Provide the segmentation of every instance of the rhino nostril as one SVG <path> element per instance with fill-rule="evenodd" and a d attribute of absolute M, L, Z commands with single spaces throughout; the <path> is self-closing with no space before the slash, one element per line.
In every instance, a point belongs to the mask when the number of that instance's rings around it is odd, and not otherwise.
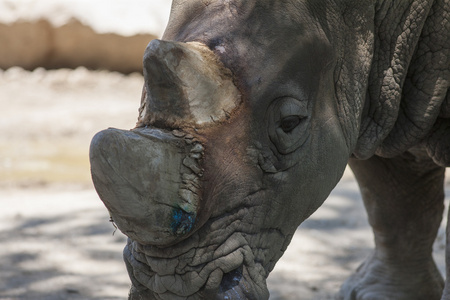
<path fill-rule="evenodd" d="M 172 213 L 172 219 L 171 228 L 173 233 L 177 235 L 181 235 L 186 234 L 191 231 L 192 228 L 195 221 L 195 214 L 186 212 L 180 208 L 175 208 Z"/>

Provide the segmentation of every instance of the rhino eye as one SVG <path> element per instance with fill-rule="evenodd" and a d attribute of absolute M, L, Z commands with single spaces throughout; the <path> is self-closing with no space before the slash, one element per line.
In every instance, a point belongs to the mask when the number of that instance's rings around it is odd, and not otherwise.
<path fill-rule="evenodd" d="M 269 107 L 267 116 L 268 126 L 268 133 L 270 139 L 277 149 L 280 154 L 288 154 L 294 151 L 302 145 L 306 140 L 308 136 L 309 118 L 309 113 L 307 107 L 307 103 L 308 102 L 289 97 L 277 98 Z"/>
<path fill-rule="evenodd" d="M 299 116 L 290 116 L 283 118 L 280 122 L 280 128 L 286 133 L 290 133 L 294 128 L 298 126 L 301 120 L 301 117 Z"/>

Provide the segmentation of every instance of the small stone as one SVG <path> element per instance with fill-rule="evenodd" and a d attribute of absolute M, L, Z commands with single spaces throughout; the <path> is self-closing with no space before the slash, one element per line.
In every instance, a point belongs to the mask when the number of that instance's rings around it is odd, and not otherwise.
<path fill-rule="evenodd" d="M 317 292 L 319 290 L 318 287 L 314 286 L 311 286 L 310 289 L 315 292 Z"/>

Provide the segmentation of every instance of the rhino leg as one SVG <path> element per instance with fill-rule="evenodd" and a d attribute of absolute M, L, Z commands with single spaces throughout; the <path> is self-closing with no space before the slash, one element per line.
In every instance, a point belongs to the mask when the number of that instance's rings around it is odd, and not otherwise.
<path fill-rule="evenodd" d="M 447 225 L 447 229 L 446 246 L 446 279 L 444 291 L 441 300 L 449 300 L 450 298 L 450 223 L 448 220 Z M 449 209 L 448 215 L 448 219 L 449 221 L 450 219 L 450 211 Z"/>
<path fill-rule="evenodd" d="M 445 169 L 436 165 L 420 150 L 416 150 L 391 159 L 382 158 L 375 156 L 367 160 L 360 160 L 352 159 L 349 163 L 358 180 L 367 212 L 374 234 L 376 248 L 372 254 L 342 286 L 339 297 L 346 300 L 355 299 L 394 299 L 398 300 L 429 299 L 440 299 L 444 285 L 443 280 L 432 258 L 432 246 L 442 219 L 444 194 L 443 185 Z"/>

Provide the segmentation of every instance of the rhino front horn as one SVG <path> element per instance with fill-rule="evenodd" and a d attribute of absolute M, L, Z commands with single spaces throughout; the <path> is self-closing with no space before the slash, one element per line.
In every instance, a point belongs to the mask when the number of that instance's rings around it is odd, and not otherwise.
<path fill-rule="evenodd" d="M 213 51 L 203 44 L 195 42 L 184 43 L 152 40 L 147 47 L 144 56 L 144 74 L 145 82 L 138 126 L 149 125 L 177 128 L 185 126 L 203 126 L 209 123 L 223 120 L 233 111 L 240 101 L 240 94 L 233 82 L 231 71 L 222 64 Z"/>
<path fill-rule="evenodd" d="M 91 172 L 94 185 L 101 199 L 109 211 L 112 219 L 123 233 L 134 240 L 144 245 L 168 246 L 184 239 L 195 231 L 195 226 L 201 226 L 201 218 L 205 219 L 209 216 L 198 214 L 202 207 L 201 196 L 201 181 L 202 171 L 200 162 L 204 148 L 198 143 L 188 143 L 168 132 L 153 128 L 140 128 L 129 131 L 110 128 L 97 133 L 91 142 L 90 151 Z"/>

